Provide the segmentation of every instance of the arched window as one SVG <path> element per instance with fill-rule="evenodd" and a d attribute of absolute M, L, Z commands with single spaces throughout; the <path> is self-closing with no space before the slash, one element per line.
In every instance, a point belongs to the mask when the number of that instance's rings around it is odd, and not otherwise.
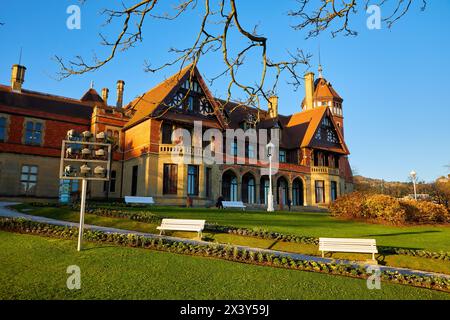
<path fill-rule="evenodd" d="M 238 178 L 234 177 L 231 179 L 230 194 L 230 201 L 237 201 L 237 196 L 238 192 L 237 187 L 237 179 Z"/>
<path fill-rule="evenodd" d="M 248 182 L 248 203 L 253 204 L 255 203 L 255 199 L 256 195 L 255 189 L 256 185 L 255 184 L 255 180 L 254 178 L 250 178 Z"/>
<path fill-rule="evenodd" d="M 267 176 L 265 176 L 261 178 L 260 185 L 260 203 L 262 204 L 266 204 L 268 203 L 269 185 L 269 180 Z"/>
<path fill-rule="evenodd" d="M 284 177 L 280 177 L 277 182 L 277 202 L 278 204 L 287 205 L 288 203 L 288 184 L 285 178 Z"/>
<path fill-rule="evenodd" d="M 237 201 L 238 197 L 238 187 L 237 178 L 235 174 L 230 170 L 224 173 L 222 177 L 222 195 L 226 201 Z"/>
<path fill-rule="evenodd" d="M 246 173 L 242 178 L 242 202 L 252 204 L 256 203 L 256 186 L 255 179 L 251 173 Z"/>
<path fill-rule="evenodd" d="M 302 206 L 304 205 L 303 196 L 303 183 L 301 179 L 300 178 L 296 178 L 293 182 L 292 187 L 292 204 L 295 206 Z"/>

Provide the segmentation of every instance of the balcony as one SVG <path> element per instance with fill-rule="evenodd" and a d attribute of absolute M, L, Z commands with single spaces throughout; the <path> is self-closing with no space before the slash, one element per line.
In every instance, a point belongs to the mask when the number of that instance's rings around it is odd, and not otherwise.
<path fill-rule="evenodd" d="M 180 155 L 189 155 L 202 156 L 203 152 L 202 148 L 198 148 L 198 147 L 195 148 L 191 146 L 189 147 L 180 146 L 169 144 L 163 144 L 159 146 L 159 154 L 166 155 L 176 154 Z"/>
<path fill-rule="evenodd" d="M 339 175 L 339 169 L 335 168 L 331 168 L 322 166 L 315 166 L 311 167 L 311 173 L 323 174 L 334 175 Z"/>

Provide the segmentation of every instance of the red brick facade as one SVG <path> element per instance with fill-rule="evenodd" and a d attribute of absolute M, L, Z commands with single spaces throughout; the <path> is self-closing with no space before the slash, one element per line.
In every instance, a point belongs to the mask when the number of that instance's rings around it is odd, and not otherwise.
<path fill-rule="evenodd" d="M 187 72 L 172 77 L 122 108 L 108 106 L 92 87 L 78 100 L 24 90 L 14 91 L 8 86 L 0 86 L 0 118 L 5 119 L 4 140 L 0 142 L 0 196 L 24 195 L 19 191 L 9 191 L 7 184 L 22 184 L 21 174 L 24 164 L 34 166 L 39 170 L 37 185 L 48 176 L 54 177 L 57 170 L 57 160 L 60 156 L 61 141 L 65 138 L 68 130 L 100 132 L 105 132 L 114 139 L 113 167 L 115 179 L 109 184 L 91 184 L 91 197 L 104 197 L 121 198 L 136 189 L 137 195 L 150 196 L 166 201 L 169 197 L 163 195 L 163 186 L 166 178 L 163 174 L 164 165 L 170 161 L 162 147 L 167 146 L 162 140 L 162 125 L 192 129 L 194 121 L 202 121 L 206 128 L 224 129 L 239 129 L 245 121 L 256 109 L 247 107 L 231 112 L 235 107 L 233 103 L 225 104 L 211 96 L 210 92 L 197 69 L 195 70 L 197 84 L 196 95 L 203 105 L 208 102 L 212 112 L 207 116 L 187 110 L 164 109 L 183 88 Z M 327 187 L 339 183 L 339 194 L 351 191 L 352 175 L 347 156 L 349 152 L 343 139 L 342 100 L 327 81 L 320 78 L 315 83 L 314 103 L 321 106 L 306 106 L 303 101 L 303 111 L 289 117 L 262 111 L 260 122 L 256 125 L 257 130 L 270 129 L 276 124 L 281 127 L 280 149 L 285 151 L 285 159 L 279 163 L 279 172 L 274 177 L 275 189 L 281 176 L 287 181 L 285 200 L 294 196 L 298 181 L 302 181 L 302 205 L 314 205 L 315 179 L 324 180 Z M 231 193 L 225 189 L 236 183 L 236 189 L 230 192 L 240 192 L 235 198 L 249 197 L 247 188 L 254 193 L 254 203 L 263 203 L 263 176 L 256 172 L 268 164 L 260 162 L 252 165 L 247 157 L 242 165 L 220 165 L 211 167 L 213 178 L 211 192 L 202 187 L 197 187 L 199 193 L 194 197 L 200 205 L 212 205 L 219 194 Z M 188 182 L 187 166 L 180 166 L 178 170 L 178 193 L 173 199 L 173 204 L 180 204 L 190 191 L 186 190 Z M 329 126 L 327 130 L 336 131 L 332 144 L 320 144 L 318 132 L 323 123 Z M 36 145 L 27 144 L 27 122 L 39 123 L 38 129 Z M 57 197 L 57 177 L 47 189 L 53 191 L 46 193 L 45 185 L 31 195 L 42 197 Z M 197 185 L 209 178 L 202 172 L 197 172 Z M 235 181 L 227 182 L 225 177 L 228 170 L 237 176 Z M 131 173 L 137 166 L 139 171 L 138 177 L 133 177 Z M 9 161 L 20 162 L 17 167 L 9 166 Z M 46 158 L 55 160 L 48 167 L 45 162 Z M 205 170 L 210 167 L 201 165 L 200 170 Z M 36 157 L 26 162 L 28 156 Z"/>

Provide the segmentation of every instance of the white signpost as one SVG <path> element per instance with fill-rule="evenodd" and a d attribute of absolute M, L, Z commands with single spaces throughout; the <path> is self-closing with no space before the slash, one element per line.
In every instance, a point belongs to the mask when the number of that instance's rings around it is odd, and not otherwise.
<path fill-rule="evenodd" d="M 69 130 L 66 139 L 62 143 L 61 156 L 59 178 L 65 180 L 82 180 L 81 192 L 80 215 L 80 219 L 78 243 L 78 251 L 81 251 L 84 223 L 85 208 L 86 204 L 87 181 L 110 181 L 110 176 L 111 160 L 112 156 L 111 149 L 111 144 L 107 142 L 106 134 L 102 132 L 94 136 L 88 130 L 79 135 L 73 130 Z"/>

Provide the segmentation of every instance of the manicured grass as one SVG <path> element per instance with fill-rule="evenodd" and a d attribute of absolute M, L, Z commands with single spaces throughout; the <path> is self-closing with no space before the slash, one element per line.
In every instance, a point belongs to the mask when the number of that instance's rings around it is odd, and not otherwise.
<path fill-rule="evenodd" d="M 86 213 L 85 216 L 85 224 L 90 224 L 100 226 L 143 232 L 153 233 L 157 232 L 156 225 L 127 219 L 108 217 L 104 217 Z M 40 207 L 33 207 L 25 204 L 14 206 L 15 209 L 27 214 L 45 217 L 60 220 L 74 222 L 78 223 L 80 219 L 80 215 L 79 212 L 73 211 L 66 208 Z"/>
<path fill-rule="evenodd" d="M 343 220 L 332 217 L 327 213 L 291 212 L 276 212 L 272 213 L 252 211 L 221 211 L 214 209 L 191 209 L 169 208 L 155 208 L 150 210 L 159 215 L 170 218 L 203 219 L 223 225 L 251 228 L 260 228 L 270 231 L 274 231 L 289 234 L 318 237 L 344 237 L 367 238 L 375 238 L 378 245 L 420 249 L 432 251 L 450 251 L 450 226 L 410 226 L 398 227 Z"/>
<path fill-rule="evenodd" d="M 225 212 L 216 210 L 210 211 L 204 209 L 166 208 L 153 208 L 152 211 L 158 215 L 189 218 L 194 218 L 198 215 L 208 215 L 207 221 L 215 219 L 218 224 L 239 225 L 239 216 L 245 215 L 242 220 L 261 216 L 267 221 L 275 225 L 279 223 L 279 219 L 284 219 L 286 215 L 291 219 L 304 220 L 306 215 L 312 222 L 315 218 L 319 226 L 324 223 L 334 224 L 343 222 L 319 213 L 279 213 L 275 214 L 229 211 Z M 204 237 L 210 241 L 268 249 L 312 255 L 320 255 L 316 245 L 293 243 L 247 237 L 231 234 L 216 234 L 205 232 Z M 396 267 L 401 267 L 450 274 L 450 262 L 446 261 L 399 255 L 389 255 L 377 257 L 380 264 Z M 86 214 L 85 223 L 102 226 L 153 233 L 158 233 L 157 225 L 118 218 L 102 217 L 91 214 Z M 74 222 L 78 222 L 80 213 L 64 208 L 37 208 L 19 204 L 16 209 L 32 211 L 25 211 L 30 214 Z M 378 225 L 358 223 L 356 225 L 364 225 L 364 228 L 376 228 L 379 233 L 382 227 L 405 232 L 398 237 L 410 237 L 412 242 L 417 237 L 409 233 L 407 227 L 389 227 Z M 333 253 L 332 257 L 337 258 L 361 261 L 369 260 L 371 255 L 343 253 Z M 171 232 L 170 235 L 185 238 L 196 238 L 197 234 L 188 232 Z M 344 232 L 327 234 L 337 238 L 339 236 L 352 237 L 356 231 L 352 229 L 353 235 L 345 236 Z M 449 227 L 440 227 L 445 235 L 450 232 Z M 442 238 L 440 244 L 445 248 L 449 243 Z M 384 238 L 375 237 L 378 244 L 382 244 Z M 279 227 L 281 232 L 286 233 L 285 229 L 290 227 Z M 256 227 L 253 225 L 245 225 L 245 227 Z M 349 224 L 346 229 L 351 229 Z M 412 227 L 416 228 L 427 228 L 425 227 Z M 272 232 L 273 229 L 266 228 Z"/>
<path fill-rule="evenodd" d="M 212 234 L 213 240 L 220 243 L 241 245 L 260 248 L 277 250 L 281 251 L 320 256 L 321 254 L 318 250 L 318 245 L 286 242 L 248 237 L 230 234 Z M 450 274 L 450 262 L 448 261 L 409 256 L 393 255 L 380 256 L 376 255 L 379 264 L 388 266 L 399 267 Z M 363 261 L 371 259 L 371 255 L 365 254 L 339 253 L 333 253 L 331 257 L 338 259 L 344 259 L 358 261 Z M 330 257 L 329 253 L 326 257 Z"/>
<path fill-rule="evenodd" d="M 152 207 L 150 208 L 117 208 L 115 209 L 146 211 L 154 213 L 161 217 L 187 219 L 204 219 L 209 223 L 215 223 L 222 225 L 250 228 L 257 228 L 289 234 L 318 237 L 340 237 L 375 238 L 378 245 L 420 249 L 434 251 L 450 251 L 450 226 L 405 226 L 399 227 L 337 219 L 327 213 L 293 212 L 279 212 L 269 213 L 261 211 L 218 210 L 214 209 L 163 207 Z M 71 212 L 66 209 L 42 208 L 36 208 L 28 213 L 77 222 L 79 218 L 78 212 Z M 134 221 L 134 226 L 132 230 L 154 232 L 154 225 L 142 224 Z M 93 215 L 86 215 L 86 223 L 94 224 L 103 219 Z M 121 219 L 114 219 L 113 224 L 118 228 Z M 26 205 L 21 205 L 17 208 L 31 208 Z M 104 223 L 109 223 L 110 219 L 104 219 Z M 122 229 L 127 229 L 126 224 Z"/>
<path fill-rule="evenodd" d="M 247 265 L 209 258 L 186 256 L 140 249 L 102 245 L 86 244 L 86 249 L 79 254 L 76 250 L 76 242 L 29 235 L 0 232 L 0 299 L 450 299 L 450 294 L 429 290 L 393 284 L 382 283 L 382 290 L 368 290 L 364 280 L 322 274 Z M 81 290 L 71 291 L 66 288 L 67 273 L 66 268 L 70 265 L 78 265 L 81 269 Z"/>

